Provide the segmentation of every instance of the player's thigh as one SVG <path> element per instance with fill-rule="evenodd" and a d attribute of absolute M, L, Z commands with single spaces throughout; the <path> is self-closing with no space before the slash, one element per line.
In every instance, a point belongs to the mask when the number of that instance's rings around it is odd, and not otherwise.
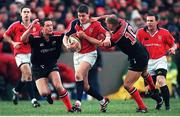
<path fill-rule="evenodd" d="M 124 85 L 125 88 L 131 88 L 136 81 L 138 80 L 141 75 L 142 72 L 132 71 L 133 70 L 128 70 L 127 74 L 125 78 Z"/>
<path fill-rule="evenodd" d="M 89 63 L 85 61 L 81 61 L 78 68 L 77 67 L 77 71 L 75 73 L 77 77 L 77 75 L 83 78 L 84 80 L 85 76 L 86 78 L 91 67 L 90 63 Z"/>
<path fill-rule="evenodd" d="M 36 86 L 38 90 L 40 95 L 42 96 L 46 96 L 46 95 L 50 94 L 50 91 L 48 87 L 48 79 L 44 77 L 45 78 L 40 78 L 37 80 L 36 81 Z"/>
<path fill-rule="evenodd" d="M 20 66 L 20 68 L 22 75 L 23 80 L 27 81 L 31 81 L 32 79 L 31 69 L 29 64 L 27 63 L 23 64 Z"/>
<path fill-rule="evenodd" d="M 56 89 L 62 89 L 63 88 L 61 80 L 60 73 L 57 71 L 52 71 L 49 75 L 49 77 L 51 80 L 53 84 Z"/>

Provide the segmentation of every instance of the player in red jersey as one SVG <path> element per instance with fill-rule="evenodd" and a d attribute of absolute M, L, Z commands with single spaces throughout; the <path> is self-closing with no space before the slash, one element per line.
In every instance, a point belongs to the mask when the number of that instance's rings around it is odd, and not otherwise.
<path fill-rule="evenodd" d="M 40 106 L 40 105 L 36 99 L 35 97 L 34 90 L 34 86 L 33 86 L 31 70 L 30 65 L 30 55 L 31 49 L 29 45 L 29 44 L 21 42 L 20 37 L 26 30 L 30 24 L 31 11 L 29 7 L 26 6 L 21 9 L 21 13 L 22 21 L 17 21 L 12 24 L 4 34 L 3 36 L 5 41 L 9 42 L 13 47 L 14 54 L 17 66 L 18 66 L 22 74 L 21 80 L 18 83 L 16 87 L 17 88 L 13 88 L 13 102 L 14 104 L 18 104 L 18 95 L 21 91 L 25 85 L 27 86 L 29 95 L 30 95 L 32 105 L 34 106 L 32 107 L 36 107 Z M 35 27 L 34 27 L 33 31 L 36 31 L 40 29 L 40 26 L 38 25 Z"/>
<path fill-rule="evenodd" d="M 156 81 L 159 83 L 162 96 L 165 103 L 165 106 L 166 110 L 170 110 L 170 104 L 169 99 L 170 101 L 170 96 L 168 87 L 166 83 L 167 65 L 167 61 L 166 54 L 168 50 L 170 53 L 174 54 L 177 47 L 175 43 L 174 44 L 174 39 L 173 37 L 168 30 L 161 28 L 158 27 L 158 16 L 152 13 L 150 13 L 147 15 L 146 22 L 147 26 L 145 28 L 139 29 L 137 33 L 137 37 L 141 43 L 145 46 L 150 56 L 150 59 L 148 63 L 148 70 L 151 75 L 155 77 Z"/>
<path fill-rule="evenodd" d="M 100 101 L 101 111 L 102 112 L 106 112 L 107 106 L 107 105 L 109 102 L 110 101 L 106 98 L 103 98 L 100 94 L 91 87 L 88 82 L 88 73 L 91 68 L 94 64 L 97 58 L 97 53 L 95 45 L 91 43 L 82 37 L 81 37 L 82 32 L 83 32 L 88 36 L 96 38 L 99 34 L 106 34 L 106 40 L 109 40 L 109 42 L 107 41 L 106 45 L 110 44 L 110 34 L 101 26 L 100 22 L 96 21 L 92 22 L 90 20 L 90 15 L 88 6 L 84 5 L 80 5 L 77 11 L 78 15 L 78 19 L 76 19 L 72 22 L 70 26 L 71 26 L 70 30 L 66 33 L 64 37 L 63 42 L 67 49 L 73 49 L 73 51 L 76 47 L 76 44 L 73 44 L 69 45 L 68 42 L 68 37 L 72 34 L 76 33 L 80 39 L 82 47 L 82 49 L 78 52 L 74 52 L 74 60 L 75 76 L 76 82 L 77 98 L 74 108 L 76 112 L 81 112 L 81 100 L 83 92 L 84 89 L 87 93 L 95 98 Z M 97 40 L 96 40 L 100 45 L 101 41 Z"/>
<path fill-rule="evenodd" d="M 73 112 L 72 106 L 69 98 L 68 93 L 64 88 L 62 84 L 58 66 L 57 65 L 57 59 L 59 58 L 61 49 L 63 36 L 64 34 L 54 31 L 53 30 L 53 25 L 52 20 L 48 19 L 44 19 L 44 21 L 42 21 L 42 29 L 34 33 L 30 33 L 33 28 L 38 21 L 38 19 L 35 19 L 32 23 L 32 25 L 25 31 L 21 37 L 21 40 L 25 43 L 29 43 L 31 47 L 32 51 L 31 54 L 32 72 L 34 80 L 35 78 L 36 85 L 40 95 L 43 96 L 47 97 L 47 99 L 48 103 L 53 104 L 53 101 L 51 97 L 51 92 L 48 86 L 48 80 L 49 78 L 52 82 L 64 104 L 65 104 L 68 111 L 69 112 Z"/>
<path fill-rule="evenodd" d="M 127 55 L 128 55 L 128 59 L 130 62 L 129 70 L 128 71 L 124 82 L 124 86 L 126 90 L 130 93 L 132 97 L 136 102 L 137 103 L 139 108 L 138 107 L 137 112 L 143 112 L 143 113 L 147 112 L 147 108 L 145 104 L 144 104 L 140 95 L 136 88 L 133 85 L 139 78 L 141 75 L 149 86 L 150 89 L 149 90 L 150 93 L 152 98 L 156 100 L 157 103 L 155 108 L 158 109 L 160 109 L 163 103 L 163 101 L 156 89 L 151 76 L 147 71 L 147 66 L 149 58 L 148 53 L 144 47 L 139 42 L 136 38 L 135 34 L 133 33 L 132 28 L 124 19 L 118 18 L 114 15 L 105 15 L 103 16 L 98 17 L 95 19 L 105 19 L 106 17 L 106 23 L 107 27 L 111 33 L 111 46 L 116 46 L 121 49 L 121 51 Z M 88 37 L 87 40 L 93 40 L 93 43 L 96 43 L 95 39 L 91 38 Z M 105 39 L 102 43 L 104 43 Z"/>

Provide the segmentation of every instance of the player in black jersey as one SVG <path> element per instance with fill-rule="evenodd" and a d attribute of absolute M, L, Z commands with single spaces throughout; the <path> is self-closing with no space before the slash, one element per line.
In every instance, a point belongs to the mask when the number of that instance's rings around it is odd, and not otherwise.
<path fill-rule="evenodd" d="M 149 88 L 151 93 L 151 97 L 157 101 L 156 107 L 154 108 L 159 109 L 160 109 L 162 105 L 163 102 L 161 96 L 160 98 L 159 93 L 155 88 L 155 86 L 152 79 L 151 75 L 147 72 L 147 68 L 149 57 L 148 53 L 144 47 L 140 44 L 136 38 L 135 34 L 133 33 L 132 28 L 124 19 L 119 18 L 114 15 L 106 15 L 98 18 L 97 19 L 102 18 L 100 19 L 106 18 L 106 25 L 109 30 L 111 33 L 111 46 L 116 46 L 121 49 L 121 51 L 127 55 L 128 55 L 128 59 L 130 63 L 127 74 L 125 79 L 124 84 L 125 89 L 129 92 L 138 105 L 137 113 L 138 112 L 143 112 L 143 113 L 147 112 L 147 108 L 142 99 L 139 93 L 135 87 L 133 86 L 135 82 L 139 79 L 140 76 L 142 76 L 149 86 Z M 90 38 L 92 43 L 96 43 L 95 38 L 93 42 L 92 41 L 93 39 L 89 37 L 85 36 L 88 41 Z M 103 41 L 101 45 L 105 45 L 106 46 L 107 45 L 103 44 L 107 42 Z"/>
<path fill-rule="evenodd" d="M 48 87 L 48 80 L 49 78 L 52 82 L 52 83 L 58 92 L 60 96 L 60 97 L 66 106 L 69 112 L 73 112 L 72 107 L 70 100 L 68 96 L 68 92 L 64 88 L 62 85 L 60 77 L 59 70 L 56 64 L 58 59 L 60 55 L 61 46 L 62 44 L 63 34 L 58 32 L 53 31 L 53 25 L 51 20 L 49 19 L 45 19 L 42 23 L 42 29 L 36 32 L 37 33 L 30 34 L 30 32 L 33 28 L 33 26 L 40 20 L 36 19 L 35 19 L 24 34 L 22 35 L 21 40 L 25 43 L 29 43 L 31 47 L 31 54 L 32 70 L 33 78 L 35 78 L 37 88 L 41 96 L 46 96 L 49 104 L 53 104 L 53 101 L 51 97 L 51 92 L 49 88 Z"/>

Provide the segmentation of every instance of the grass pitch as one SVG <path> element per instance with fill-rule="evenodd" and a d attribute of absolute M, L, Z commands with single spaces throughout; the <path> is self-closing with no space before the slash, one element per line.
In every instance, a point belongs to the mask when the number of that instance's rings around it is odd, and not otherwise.
<path fill-rule="evenodd" d="M 134 101 L 132 100 L 111 100 L 111 101 L 108 106 L 108 109 L 106 113 L 101 113 L 99 110 L 99 102 L 95 100 L 91 101 L 83 101 L 82 104 L 82 109 L 83 109 L 81 113 L 67 113 L 65 107 L 61 101 L 55 101 L 53 105 L 49 105 L 46 101 L 41 101 L 41 107 L 35 108 L 32 107 L 30 103 L 30 101 L 19 101 L 19 104 L 17 105 L 12 105 L 14 104 L 10 101 L 0 101 L 0 116 L 180 116 L 180 99 L 177 99 L 171 98 L 171 111 L 166 111 L 164 105 L 160 111 L 154 109 L 155 101 L 154 101 L 151 99 L 143 99 L 146 104 L 148 107 L 148 113 L 139 113 L 135 112 L 137 107 Z"/>

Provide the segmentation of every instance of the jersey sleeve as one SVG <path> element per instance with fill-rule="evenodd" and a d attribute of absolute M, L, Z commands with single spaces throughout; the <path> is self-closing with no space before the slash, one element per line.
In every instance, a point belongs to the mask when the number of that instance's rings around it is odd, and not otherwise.
<path fill-rule="evenodd" d="M 68 30 L 65 34 L 66 36 L 70 36 L 71 34 L 76 33 L 75 25 L 78 23 L 78 19 L 74 19 L 76 20 L 73 20 L 70 24 L 68 28 Z"/>
<path fill-rule="evenodd" d="M 137 37 L 138 41 L 142 43 L 142 39 L 140 35 L 141 35 L 141 31 L 139 29 L 136 34 L 136 39 Z"/>
<path fill-rule="evenodd" d="M 166 34 L 167 34 L 165 37 L 165 41 L 167 44 L 169 48 L 173 46 L 175 42 L 175 40 L 173 36 L 171 35 L 169 31 L 168 30 Z"/>
<path fill-rule="evenodd" d="M 12 37 L 13 34 L 15 29 L 15 24 L 11 24 L 13 25 L 10 25 L 8 29 L 6 30 L 5 34 L 10 37 Z"/>
<path fill-rule="evenodd" d="M 99 31 L 99 33 L 101 33 L 105 34 L 107 31 L 99 22 L 97 25 L 97 28 L 98 26 L 97 31 Z"/>

